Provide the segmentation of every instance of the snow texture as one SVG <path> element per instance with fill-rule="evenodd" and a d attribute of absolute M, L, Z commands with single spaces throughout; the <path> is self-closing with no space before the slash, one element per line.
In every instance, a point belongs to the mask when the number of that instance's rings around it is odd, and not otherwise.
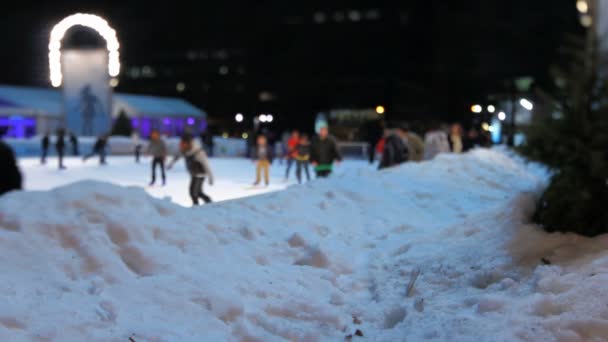
<path fill-rule="evenodd" d="M 547 171 L 498 150 L 476 150 L 463 156 L 443 155 L 434 160 L 379 172 L 362 167 L 327 180 L 320 180 L 268 194 L 215 204 L 193 209 L 150 196 L 142 188 L 121 186 L 95 181 L 82 181 L 47 191 L 16 192 L 0 198 L 0 293 L 4 301 L 0 307 L 0 341 L 287 341 L 425 341 L 605 341 L 608 334 L 608 236 L 589 239 L 571 235 L 547 234 L 527 222 L 537 196 L 546 184 Z M 405 292 L 415 270 L 420 270 L 408 297 Z"/>

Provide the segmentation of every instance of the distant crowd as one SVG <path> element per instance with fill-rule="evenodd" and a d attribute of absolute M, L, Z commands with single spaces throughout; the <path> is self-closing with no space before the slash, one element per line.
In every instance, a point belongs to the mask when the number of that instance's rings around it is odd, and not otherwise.
<path fill-rule="evenodd" d="M 270 167 L 274 160 L 278 158 L 280 164 L 285 163 L 285 175 L 283 181 L 287 182 L 293 169 L 298 183 L 311 180 L 311 167 L 317 179 L 331 176 L 335 165 L 343 160 L 336 138 L 331 135 L 327 125 L 320 125 L 317 135 L 311 139 L 308 135 L 295 130 L 271 144 L 268 136 L 262 133 L 255 135 L 248 145 L 248 154 L 255 166 L 255 176 L 252 187 L 268 186 L 270 182 Z M 448 130 L 439 124 L 433 124 L 423 138 L 414 132 L 404 123 L 391 123 L 382 128 L 381 134 L 368 136 L 369 163 L 373 163 L 378 159 L 380 169 L 392 167 L 405 162 L 429 160 L 442 153 L 461 153 L 478 146 L 487 148 L 491 143 L 489 137 L 473 129 L 464 134 L 460 124 L 453 124 Z M 213 141 L 210 135 L 200 135 L 200 142 L 191 134 L 183 134 L 180 140 L 178 153 L 166 164 L 167 159 L 170 155 L 167 145 L 160 132 L 155 130 L 151 134 L 145 149 L 136 132 L 132 137 L 135 162 L 139 164 L 142 152 L 151 157 L 151 179 L 148 186 L 155 186 L 157 178 L 157 171 L 160 171 L 161 186 L 166 186 L 166 169 L 171 169 L 179 159 L 183 159 L 191 180 L 188 189 L 193 205 L 198 205 L 201 199 L 205 204 L 213 201 L 202 189 L 206 180 L 213 186 L 214 178 L 208 156 L 213 150 Z M 21 188 L 22 181 L 13 152 L 9 146 L 0 141 L 0 155 L 3 166 L 0 189 L 0 194 Z M 60 171 L 66 169 L 63 160 L 67 150 L 67 140 L 69 139 L 72 155 L 80 156 L 77 137 L 59 128 L 53 141 Z M 91 151 L 82 157 L 83 162 L 98 154 L 100 165 L 106 165 L 106 152 L 109 135 L 105 134 L 98 136 Z M 41 140 L 41 163 L 45 165 L 51 146 L 50 134 L 45 134 Z"/>

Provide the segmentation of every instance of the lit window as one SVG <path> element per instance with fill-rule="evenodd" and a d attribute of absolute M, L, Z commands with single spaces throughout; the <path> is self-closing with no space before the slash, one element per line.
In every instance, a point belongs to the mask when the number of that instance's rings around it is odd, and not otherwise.
<path fill-rule="evenodd" d="M 355 10 L 351 10 L 348 15 L 350 20 L 354 22 L 357 22 L 361 20 L 361 16 L 360 12 Z"/>
<path fill-rule="evenodd" d="M 333 18 L 336 22 L 343 22 L 345 20 L 345 16 L 344 12 L 340 11 L 338 11 L 334 13 Z"/>
<path fill-rule="evenodd" d="M 325 13 L 320 11 L 314 13 L 313 18 L 314 22 L 320 24 L 326 22 L 327 18 Z"/>
<path fill-rule="evenodd" d="M 376 20 L 380 19 L 380 11 L 377 9 L 369 9 L 371 10 L 367 10 L 365 14 L 365 19 L 370 20 Z"/>

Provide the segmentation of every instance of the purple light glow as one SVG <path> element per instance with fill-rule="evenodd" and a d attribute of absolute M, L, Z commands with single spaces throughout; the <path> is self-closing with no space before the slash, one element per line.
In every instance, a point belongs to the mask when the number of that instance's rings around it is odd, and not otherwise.
<path fill-rule="evenodd" d="M 187 124 L 189 125 L 193 125 L 195 122 L 194 118 L 188 118 L 187 120 Z"/>
<path fill-rule="evenodd" d="M 164 120 L 163 118 L 163 122 L 165 125 L 169 125 L 171 122 L 171 120 L 167 118 L 165 118 Z"/>

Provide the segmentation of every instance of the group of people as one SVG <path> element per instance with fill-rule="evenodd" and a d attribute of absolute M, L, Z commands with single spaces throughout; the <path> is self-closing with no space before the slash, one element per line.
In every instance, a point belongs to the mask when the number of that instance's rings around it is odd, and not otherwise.
<path fill-rule="evenodd" d="M 67 169 L 66 168 L 63 162 L 66 154 L 66 150 L 67 146 L 66 141 L 66 137 L 68 137 L 71 145 L 73 156 L 80 156 L 78 138 L 72 133 L 68 133 L 65 129 L 61 128 L 56 131 L 54 144 L 56 153 L 58 158 L 58 168 L 61 170 Z M 97 139 L 91 152 L 83 157 L 84 163 L 88 159 L 97 154 L 100 158 L 100 164 L 106 164 L 105 158 L 106 156 L 106 148 L 109 135 L 100 135 Z M 46 164 L 51 144 L 51 137 L 48 132 L 41 138 L 41 164 Z"/>
<path fill-rule="evenodd" d="M 453 124 L 447 132 L 440 124 L 436 123 L 432 124 L 423 139 L 418 135 L 410 130 L 409 126 L 405 123 L 392 123 L 384 131 L 384 135 L 378 142 L 375 147 L 377 152 L 381 154 L 381 159 L 379 165 L 379 170 L 397 165 L 407 161 L 415 161 L 430 160 L 442 153 L 462 153 L 479 146 L 488 147 L 491 142 L 484 136 L 479 134 L 473 127 L 465 137 L 463 131 L 461 124 Z M 374 159 L 372 154 L 370 162 Z"/>
<path fill-rule="evenodd" d="M 334 164 L 341 162 L 342 158 L 335 138 L 329 134 L 329 130 L 327 126 L 321 126 L 318 135 L 311 142 L 307 134 L 301 134 L 295 129 L 286 143 L 286 152 L 284 156 L 286 163 L 286 169 L 284 181 L 288 181 L 293 164 L 297 165 L 295 166 L 297 183 L 302 183 L 302 173 L 305 173 L 307 182 L 310 180 L 310 176 L 309 165 L 313 167 L 317 178 L 327 178 L 332 172 Z M 263 173 L 265 185 L 269 185 L 269 169 L 274 157 L 275 150 L 269 145 L 267 137 L 262 134 L 257 137 L 255 148 L 253 150 L 252 157 L 256 165 L 256 175 L 254 186 L 260 185 Z"/>

